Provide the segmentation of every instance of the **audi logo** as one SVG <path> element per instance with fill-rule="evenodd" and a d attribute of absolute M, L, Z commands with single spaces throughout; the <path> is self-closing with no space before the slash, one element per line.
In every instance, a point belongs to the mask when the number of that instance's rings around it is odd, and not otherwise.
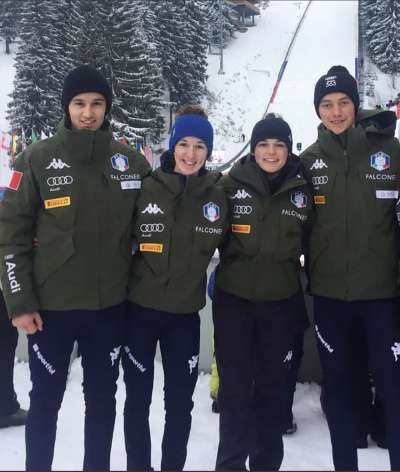
<path fill-rule="evenodd" d="M 71 176 L 58 176 L 56 177 L 50 177 L 47 179 L 47 183 L 50 187 L 54 186 L 67 185 L 72 184 L 73 180 L 73 177 Z"/>
<path fill-rule="evenodd" d="M 160 223 L 154 223 L 150 224 L 141 224 L 140 227 L 140 231 L 144 233 L 157 232 L 163 232 L 164 230 L 164 225 Z"/>
<path fill-rule="evenodd" d="M 312 176 L 312 181 L 313 185 L 320 185 L 327 184 L 328 182 L 328 176 L 314 176 L 313 178 Z"/>
<path fill-rule="evenodd" d="M 236 214 L 243 214 L 241 215 L 247 214 L 251 214 L 253 209 L 251 206 L 243 205 L 235 205 L 233 211 Z"/>

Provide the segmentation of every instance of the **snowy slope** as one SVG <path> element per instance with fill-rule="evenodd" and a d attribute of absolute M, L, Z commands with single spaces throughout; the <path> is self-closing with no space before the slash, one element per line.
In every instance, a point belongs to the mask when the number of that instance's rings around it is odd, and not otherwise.
<path fill-rule="evenodd" d="M 273 1 L 257 20 L 257 25 L 231 43 L 224 52 L 225 75 L 218 75 L 219 61 L 218 56 L 210 56 L 208 85 L 215 98 L 211 118 L 217 130 L 216 147 L 224 150 L 228 159 L 243 145 L 234 142 L 242 131 L 248 138 L 255 122 L 261 117 L 272 91 L 280 65 L 301 12 L 307 2 Z M 318 121 L 312 103 L 313 88 L 316 80 L 333 64 L 344 64 L 354 73 L 356 25 L 356 1 L 314 1 L 294 49 L 272 110 L 281 113 L 292 125 L 295 142 L 303 141 L 303 149 L 314 140 Z M 295 396 L 294 411 L 300 429 L 293 437 L 285 438 L 285 457 L 282 470 L 332 470 L 328 429 L 319 404 L 319 388 L 315 385 L 299 385 Z M 59 427 L 54 462 L 54 470 L 75 470 L 80 468 L 82 460 L 83 411 L 84 407 L 81 390 L 82 374 L 79 359 L 73 364 L 59 420 Z M 214 468 L 218 439 L 218 416 L 211 413 L 209 394 L 209 375 L 201 375 L 195 391 L 192 434 L 190 440 L 186 470 L 210 470 Z M 0 470 L 24 470 L 24 428 L 0 429 Z M 153 403 L 150 418 L 153 443 L 153 465 L 158 469 L 160 462 L 160 448 L 163 425 L 163 376 L 160 364 L 156 363 Z M 125 464 L 122 418 L 124 387 L 120 377 L 117 396 L 117 418 L 111 462 L 112 470 L 124 470 Z M 386 452 L 371 444 L 368 450 L 359 451 L 360 469 L 365 470 L 389 470 L 389 464 Z M 11 59 L 0 52 L 0 68 L 2 87 L 0 97 L 0 130 L 6 128 L 4 113 L 12 78 Z M 29 370 L 26 363 L 17 363 L 15 375 L 15 386 L 22 405 L 27 408 L 29 404 Z"/>
<path fill-rule="evenodd" d="M 225 160 L 231 159 L 241 148 L 244 143 L 236 143 L 240 134 L 244 133 L 248 141 L 253 126 L 263 115 L 277 78 L 280 67 L 301 14 L 308 2 L 274 0 L 262 11 L 261 17 L 256 17 L 257 26 L 248 30 L 245 34 L 238 33 L 239 38 L 231 42 L 224 52 L 224 75 L 219 75 L 219 56 L 209 56 L 208 85 L 215 100 L 210 116 L 216 130 L 215 149 L 225 151 Z M 319 77 L 327 72 L 330 66 L 340 64 L 346 66 L 353 75 L 356 51 L 357 1 L 318 1 L 313 1 L 292 52 L 275 101 L 270 110 L 279 113 L 288 121 L 292 128 L 294 143 L 303 142 L 303 150 L 315 140 L 318 121 L 313 105 L 314 86 Z"/>

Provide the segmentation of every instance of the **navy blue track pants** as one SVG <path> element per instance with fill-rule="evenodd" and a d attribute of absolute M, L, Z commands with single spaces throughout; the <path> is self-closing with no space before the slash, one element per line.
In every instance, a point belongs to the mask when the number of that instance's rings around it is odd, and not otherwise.
<path fill-rule="evenodd" d="M 400 425 L 400 304 L 398 299 L 359 301 L 342 301 L 316 296 L 314 301 L 315 329 L 323 373 L 326 413 L 331 437 L 333 461 L 336 470 L 358 470 L 356 441 L 357 435 L 357 423 L 354 402 L 354 388 L 355 369 L 359 364 L 359 354 L 355 351 L 360 344 L 357 340 L 358 335 L 364 337 L 367 348 L 368 363 L 383 405 L 391 468 L 400 471 Z"/>
<path fill-rule="evenodd" d="M 305 325 L 304 303 L 301 294 L 281 301 L 252 302 L 217 289 L 214 294 L 213 307 L 214 334 L 216 358 L 220 382 L 219 387 L 218 400 L 220 411 L 220 434 L 216 465 L 216 470 L 245 470 L 248 457 L 250 470 L 279 470 L 284 454 L 282 435 L 283 429 L 285 403 L 287 404 L 291 363 L 296 335 L 303 332 Z"/>
<path fill-rule="evenodd" d="M 182 470 L 186 459 L 188 442 L 191 426 L 191 413 L 193 406 L 192 398 L 198 375 L 198 368 L 200 333 L 200 319 L 198 313 L 178 314 L 154 310 L 131 303 L 127 319 L 127 337 L 122 359 L 126 389 L 126 399 L 124 415 L 124 423 L 128 470 L 151 470 L 151 443 L 149 423 L 149 411 L 152 397 L 154 370 L 154 361 L 157 343 L 159 342 L 164 373 L 165 422 L 162 446 L 161 470 Z"/>
<path fill-rule="evenodd" d="M 126 305 L 122 304 L 103 310 L 40 311 L 43 322 L 43 331 L 28 336 L 29 358 L 32 386 L 30 394 L 30 406 L 26 428 L 26 469 L 34 471 L 43 470 L 51 470 L 56 435 L 58 412 L 62 402 L 67 380 L 71 353 L 76 340 L 82 360 L 83 376 L 83 389 L 85 401 L 84 458 L 83 470 L 110 470 L 110 454 L 115 418 L 115 395 L 117 387 L 116 383 L 119 373 L 119 363 L 123 340 Z"/>

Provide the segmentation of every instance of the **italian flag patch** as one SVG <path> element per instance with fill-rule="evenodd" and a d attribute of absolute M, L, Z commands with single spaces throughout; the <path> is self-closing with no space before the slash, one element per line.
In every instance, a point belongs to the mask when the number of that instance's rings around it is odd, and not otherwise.
<path fill-rule="evenodd" d="M 21 182 L 22 178 L 24 174 L 22 172 L 16 171 L 14 170 L 11 175 L 11 177 L 7 187 L 12 190 L 17 191 Z"/>

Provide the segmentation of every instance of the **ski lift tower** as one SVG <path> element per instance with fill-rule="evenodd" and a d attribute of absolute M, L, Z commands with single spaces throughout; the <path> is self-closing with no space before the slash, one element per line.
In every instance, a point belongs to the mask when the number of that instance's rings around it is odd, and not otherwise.
<path fill-rule="evenodd" d="M 218 73 L 219 74 L 224 74 L 223 65 L 223 0 L 219 0 L 219 22 L 220 50 L 220 67 Z"/>

